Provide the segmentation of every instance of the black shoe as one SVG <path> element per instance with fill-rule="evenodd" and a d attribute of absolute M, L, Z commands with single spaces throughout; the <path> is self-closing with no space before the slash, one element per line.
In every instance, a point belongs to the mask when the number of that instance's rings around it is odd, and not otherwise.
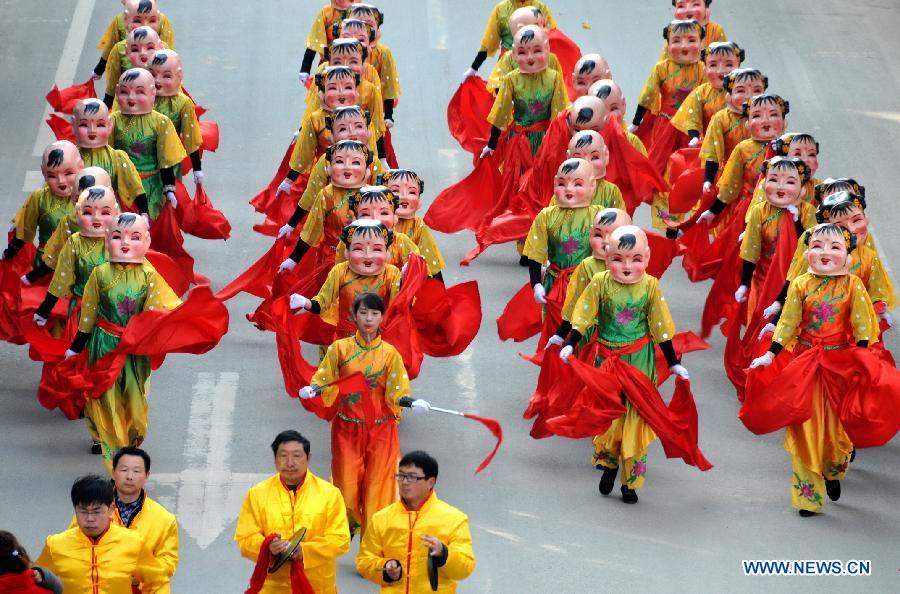
<path fill-rule="evenodd" d="M 677 239 L 679 234 L 679 230 L 670 228 L 666 229 L 665 234 L 666 238 L 671 240 L 675 240 Z"/>
<path fill-rule="evenodd" d="M 839 480 L 829 480 L 825 479 L 826 487 L 826 492 L 830 500 L 835 501 L 839 501 L 841 494 L 841 485 Z"/>
<path fill-rule="evenodd" d="M 850 458 L 849 462 L 850 461 L 851 463 L 855 460 L 857 452 L 857 449 L 854 447 L 852 450 Z"/>
<path fill-rule="evenodd" d="M 102 453 L 102 448 L 100 443 L 98 442 L 92 442 L 91 449 L 91 454 L 94 455 L 101 455 Z"/>
<path fill-rule="evenodd" d="M 638 496 L 635 490 L 629 488 L 624 485 L 621 486 L 622 499 L 624 503 L 629 504 L 634 504 L 638 502 Z"/>
<path fill-rule="evenodd" d="M 529 265 L 529 257 L 528 259 L 525 255 L 521 255 L 523 256 L 520 256 L 519 265 L 522 267 L 526 267 L 526 269 Z"/>
<path fill-rule="evenodd" d="M 817 512 L 816 512 L 809 510 L 804 509 L 800 509 L 798 513 L 802 517 L 811 517 L 817 515 Z"/>
<path fill-rule="evenodd" d="M 618 472 L 618 467 L 614 468 L 602 467 L 603 473 L 599 483 L 599 492 L 604 495 L 609 495 L 613 488 L 616 476 Z"/>

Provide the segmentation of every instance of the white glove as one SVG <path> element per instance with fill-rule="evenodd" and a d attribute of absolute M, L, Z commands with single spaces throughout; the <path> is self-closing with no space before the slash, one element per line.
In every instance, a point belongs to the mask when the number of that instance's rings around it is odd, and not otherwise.
<path fill-rule="evenodd" d="M 481 152 L 480 157 L 481 158 L 486 158 L 484 157 L 490 156 L 494 154 L 494 149 L 488 146 L 485 146 Z"/>
<path fill-rule="evenodd" d="M 710 223 L 715 219 L 716 215 L 710 211 L 706 210 L 698 217 L 697 222 L 705 222 Z"/>
<path fill-rule="evenodd" d="M 292 293 L 289 298 L 289 305 L 292 310 L 300 310 L 299 314 L 300 313 L 304 313 L 310 309 L 311 305 L 311 301 L 305 297 L 296 293 Z"/>
<path fill-rule="evenodd" d="M 287 270 L 291 270 L 298 264 L 293 259 L 288 258 L 282 262 L 279 266 L 279 272 L 283 272 Z"/>
<path fill-rule="evenodd" d="M 292 139 L 291 137 L 290 145 L 293 146 L 296 142 L 299 136 L 300 131 L 299 130 L 295 130 L 292 134 Z"/>
<path fill-rule="evenodd" d="M 306 72 L 299 72 L 298 74 L 298 78 L 301 85 L 305 86 L 307 82 L 310 78 L 310 74 Z"/>
<path fill-rule="evenodd" d="M 632 124 L 630 124 L 628 128 L 628 131 L 632 133 L 636 133 L 639 127 L 639 126 Z"/>
<path fill-rule="evenodd" d="M 689 380 L 690 378 L 688 371 L 684 366 L 680 364 L 676 364 L 669 368 L 671 372 L 682 379 Z"/>
<path fill-rule="evenodd" d="M 203 171 L 195 170 L 193 172 L 193 177 L 195 185 L 202 185 L 204 180 L 204 175 Z"/>
<path fill-rule="evenodd" d="M 36 325 L 40 327 L 44 327 L 47 323 L 47 319 L 37 313 L 35 313 L 33 317 L 33 319 Z"/>
<path fill-rule="evenodd" d="M 286 224 L 280 228 L 275 239 L 279 239 L 286 236 L 290 235 L 294 231 L 294 227 L 289 224 Z"/>
<path fill-rule="evenodd" d="M 793 204 L 788 205 L 784 208 L 792 215 L 794 221 L 797 222 L 799 219 L 799 212 L 797 206 Z"/>
<path fill-rule="evenodd" d="M 893 327 L 893 321 L 892 317 L 888 311 L 883 312 L 885 313 L 879 314 L 880 319 L 884 321 L 885 321 L 888 326 L 889 327 Z"/>
<path fill-rule="evenodd" d="M 405 276 L 405 272 L 407 268 L 408 264 L 408 260 L 401 268 L 401 278 L 402 280 Z"/>
<path fill-rule="evenodd" d="M 474 69 L 470 67 L 464 73 L 462 77 L 462 82 L 464 82 L 470 78 L 470 77 L 475 76 L 477 75 L 477 71 Z"/>
<path fill-rule="evenodd" d="M 97 81 L 101 79 L 102 77 L 102 75 L 92 72 L 90 79 L 92 81 Z"/>
<path fill-rule="evenodd" d="M 430 403 L 425 400 L 421 399 L 416 399 L 411 403 L 410 407 L 413 411 L 418 412 L 426 412 L 430 411 L 431 407 Z"/>
<path fill-rule="evenodd" d="M 767 319 L 773 318 L 779 314 L 782 309 L 782 304 L 777 301 L 772 303 L 772 304 L 763 310 L 763 317 Z"/>
<path fill-rule="evenodd" d="M 566 345 L 568 346 L 563 347 L 559 354 L 560 358 L 564 363 L 568 364 L 569 359 L 573 353 L 574 347 L 570 345 Z"/>
<path fill-rule="evenodd" d="M 292 181 L 289 179 L 284 179 L 279 185 L 276 192 L 276 196 L 281 194 L 290 192 L 292 185 Z"/>
<path fill-rule="evenodd" d="M 65 360 L 70 358 L 78 355 L 79 354 L 71 349 L 67 349 L 65 352 L 64 356 Z"/>
<path fill-rule="evenodd" d="M 746 301 L 746 296 L 750 288 L 745 285 L 741 285 L 736 291 L 734 295 L 735 299 L 738 303 L 742 303 Z"/>
<path fill-rule="evenodd" d="M 303 400 L 307 400 L 315 397 L 318 395 L 316 389 L 312 386 L 304 386 L 299 392 L 299 397 Z"/>
<path fill-rule="evenodd" d="M 174 192 L 169 191 L 165 193 L 166 197 L 172 207 L 173 208 L 177 208 L 178 204 L 178 201 L 176 196 Z"/>
<path fill-rule="evenodd" d="M 546 304 L 546 291 L 542 284 L 539 283 L 534 285 L 533 290 L 534 299 L 536 303 L 541 304 Z"/>
<path fill-rule="evenodd" d="M 544 350 L 548 350 L 552 346 L 558 346 L 562 347 L 565 343 L 565 339 L 558 335 L 552 335 L 548 340 L 545 346 Z"/>
<path fill-rule="evenodd" d="M 700 137 L 694 137 L 693 139 L 692 137 L 688 144 L 689 147 L 695 147 L 700 144 L 701 140 L 700 141 Z"/>
<path fill-rule="evenodd" d="M 25 286 L 30 286 L 31 284 L 27 277 L 27 274 L 20 276 L 20 282 Z"/>
<path fill-rule="evenodd" d="M 712 189 L 712 182 L 706 181 L 705 181 L 703 185 L 703 193 L 707 193 L 711 191 Z"/>
<path fill-rule="evenodd" d="M 770 365 L 774 360 L 774 355 L 771 351 L 767 351 L 764 355 L 754 359 L 750 364 L 751 369 L 759 367 L 765 367 Z"/>
<path fill-rule="evenodd" d="M 769 333 L 774 333 L 776 326 L 770 322 L 763 327 L 758 335 L 759 340 L 763 339 L 763 337 Z"/>
<path fill-rule="evenodd" d="M 738 235 L 738 243 L 744 243 L 744 233 L 746 233 L 746 231 L 741 231 L 741 233 L 742 234 Z"/>
<path fill-rule="evenodd" d="M 151 221 L 149 215 L 150 214 L 144 213 L 141 216 L 143 217 L 147 225 L 148 229 L 149 229 L 151 225 Z"/>
<path fill-rule="evenodd" d="M 384 124 L 387 129 L 393 128 L 394 124 L 394 123 L 393 119 L 384 118 Z"/>

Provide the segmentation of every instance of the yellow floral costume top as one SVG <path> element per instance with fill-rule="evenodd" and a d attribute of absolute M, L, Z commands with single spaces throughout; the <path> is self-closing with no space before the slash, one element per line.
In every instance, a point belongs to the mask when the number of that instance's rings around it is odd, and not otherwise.
<path fill-rule="evenodd" d="M 549 261 L 550 265 L 544 277 L 543 284 L 548 293 L 561 271 L 575 267 L 592 253 L 589 240 L 594 219 L 602 207 L 590 206 L 578 208 L 562 208 L 558 206 L 548 206 L 538 213 L 528 233 L 522 253 L 528 259 L 542 264 Z"/>
<path fill-rule="evenodd" d="M 333 25 L 342 18 L 343 11 L 336 9 L 329 3 L 320 10 L 311 26 L 305 41 L 306 48 L 311 49 L 323 57 L 325 48 L 329 47 L 334 39 Z"/>
<path fill-rule="evenodd" d="M 705 81 L 704 66 L 702 62 L 685 65 L 678 64 L 666 57 L 657 63 L 653 68 L 640 94 L 638 104 L 655 114 L 671 118 L 689 95 L 696 87 Z"/>
<path fill-rule="evenodd" d="M 562 310 L 562 317 L 563 321 L 571 322 L 576 303 L 586 288 L 591 282 L 594 276 L 599 273 L 607 270 L 606 262 L 591 255 L 583 260 L 576 268 L 570 278 L 566 291 L 564 304 Z"/>
<path fill-rule="evenodd" d="M 769 260 L 774 257 L 783 216 L 791 216 L 789 212 L 765 201 L 762 203 L 751 206 L 748 210 L 747 222 L 740 249 L 740 257 L 744 260 L 757 263 L 762 259 Z M 813 208 L 804 201 L 798 205 L 799 219 L 805 229 L 816 225 L 815 212 Z"/>
<path fill-rule="evenodd" d="M 751 139 L 747 139 L 738 144 L 732 152 L 724 169 L 717 183 L 719 200 L 727 204 L 732 202 L 741 196 L 750 196 L 756 184 L 761 171 L 767 146 L 767 142 L 762 142 Z"/>
<path fill-rule="evenodd" d="M 699 154 L 699 159 L 702 164 L 709 161 L 721 164 L 728 158 L 739 143 L 749 138 L 745 125 L 746 118 L 742 115 L 725 108 L 715 113 L 709 121 Z"/>
<path fill-rule="evenodd" d="M 400 233 L 406 235 L 417 245 L 420 254 L 426 261 L 429 270 L 429 274 L 433 276 L 445 268 L 446 264 L 438 247 L 431 231 L 420 216 L 409 219 L 398 219 L 394 228 L 395 233 Z"/>
<path fill-rule="evenodd" d="M 315 247 L 324 244 L 322 248 L 336 251 L 343 228 L 354 219 L 350 210 L 348 196 L 352 189 L 337 188 L 329 183 L 319 194 L 308 214 L 301 232 L 300 237 L 308 246 Z"/>
<path fill-rule="evenodd" d="M 498 50 L 509 51 L 513 44 L 513 36 L 509 26 L 509 20 L 513 12 L 519 8 L 533 6 L 540 10 L 545 19 L 545 26 L 548 30 L 557 28 L 557 23 L 549 7 L 541 1 L 535 0 L 503 0 L 495 6 L 490 15 L 480 46 L 480 50 L 485 52 L 490 56 L 495 54 Z"/>
<path fill-rule="evenodd" d="M 15 238 L 27 244 L 33 243 L 37 236 L 39 248 L 44 246 L 61 222 L 74 217 L 74 206 L 70 197 L 60 197 L 53 193 L 48 186 L 44 185 L 43 187 L 31 193 L 17 213 L 15 220 Z"/>
<path fill-rule="evenodd" d="M 683 102 L 671 120 L 671 125 L 681 132 L 685 134 L 692 130 L 702 135 L 706 130 L 714 115 L 725 107 L 726 93 L 724 89 L 715 89 L 710 82 L 706 82 L 696 87 Z"/>
<path fill-rule="evenodd" d="M 370 50 L 369 62 L 377 71 L 380 78 L 381 90 L 382 96 L 384 100 L 394 100 L 399 98 L 401 93 L 399 74 L 392 52 L 389 48 L 378 41 Z"/>
<path fill-rule="evenodd" d="M 83 237 L 80 232 L 76 232 L 68 240 L 59 254 L 54 274 L 48 289 L 48 293 L 58 298 L 64 298 L 73 294 L 80 297 L 83 293 L 86 284 L 94 268 L 108 260 L 104 237 Z"/>
<path fill-rule="evenodd" d="M 359 275 L 351 270 L 347 261 L 335 265 L 330 271 L 318 294 L 311 299 L 319 304 L 323 320 L 336 326 L 339 334 L 343 336 L 353 335 L 356 327 L 351 318 L 351 309 L 354 299 L 360 294 L 369 292 L 379 295 L 387 306 L 399 291 L 401 279 L 400 269 L 388 263 L 383 272 L 374 276 Z"/>

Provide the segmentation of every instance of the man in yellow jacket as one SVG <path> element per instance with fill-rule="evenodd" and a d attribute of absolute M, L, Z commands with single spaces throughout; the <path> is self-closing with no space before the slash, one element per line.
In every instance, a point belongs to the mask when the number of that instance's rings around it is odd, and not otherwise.
<path fill-rule="evenodd" d="M 113 459 L 114 502 L 111 521 L 120 526 L 139 532 L 155 558 L 162 564 L 170 578 L 174 575 L 179 562 L 178 545 L 178 526 L 175 516 L 154 500 L 149 497 L 144 488 L 149 477 L 151 460 L 148 452 L 136 447 L 126 447 L 117 451 Z M 77 526 L 77 518 L 73 517 L 70 528 Z M 140 587 L 136 587 L 135 594 L 144 592 Z"/>
<path fill-rule="evenodd" d="M 363 577 L 381 586 L 381 593 L 407 593 L 414 594 L 431 592 L 452 593 L 456 591 L 456 582 L 466 578 L 474 571 L 475 563 L 467 515 L 437 498 L 434 489 L 438 473 L 438 462 L 426 452 L 415 451 L 407 454 L 401 459 L 397 476 L 401 500 L 390 505 L 375 513 L 364 535 L 356 562 L 357 569 Z"/>
<path fill-rule="evenodd" d="M 89 475 L 76 480 L 70 493 L 78 526 L 50 536 L 36 564 L 55 573 L 61 580 L 66 594 L 132 594 L 132 583 L 141 584 L 143 594 L 169 594 L 169 577 L 165 567 L 155 559 L 140 532 L 125 528 L 111 521 L 114 498 L 113 484 L 107 479 L 96 475 Z"/>
<path fill-rule="evenodd" d="M 238 519 L 234 537 L 244 557 L 257 562 L 261 554 L 274 560 L 289 548 L 292 537 L 302 528 L 306 528 L 306 534 L 289 563 L 285 563 L 277 572 L 267 575 L 261 588 L 248 590 L 267 594 L 291 594 L 292 564 L 295 573 L 298 565 L 316 594 L 331 594 L 336 592 L 336 558 L 349 550 L 350 537 L 345 505 L 339 490 L 330 483 L 314 475 L 308 470 L 309 464 L 310 442 L 296 431 L 288 430 L 277 435 L 271 446 L 275 457 L 275 465 L 278 473 L 252 487 L 247 494 Z M 261 550 L 267 538 L 273 535 L 265 551 Z"/>

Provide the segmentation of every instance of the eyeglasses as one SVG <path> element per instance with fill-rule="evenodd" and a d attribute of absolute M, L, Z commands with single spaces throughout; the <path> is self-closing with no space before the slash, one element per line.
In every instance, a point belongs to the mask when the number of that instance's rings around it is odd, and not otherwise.
<path fill-rule="evenodd" d="M 427 477 L 415 475 L 400 473 L 393 475 L 397 482 L 404 483 L 413 483 L 424 480 L 427 480 Z"/>

